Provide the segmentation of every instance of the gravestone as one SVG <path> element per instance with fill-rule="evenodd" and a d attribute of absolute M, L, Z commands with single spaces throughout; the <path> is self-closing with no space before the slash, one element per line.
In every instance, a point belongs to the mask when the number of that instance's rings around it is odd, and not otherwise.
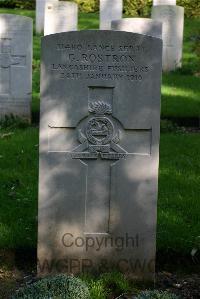
<path fill-rule="evenodd" d="M 117 20 L 122 18 L 123 6 L 123 0 L 100 0 L 100 29 L 103 30 L 110 30 L 111 28 L 111 23 L 113 20 Z"/>
<path fill-rule="evenodd" d="M 44 35 L 47 35 L 62 32 L 71 31 L 75 31 L 77 30 L 78 22 L 78 6 L 75 2 L 71 2 L 57 1 L 59 2 L 51 3 L 47 2 L 46 4 L 45 11 L 45 20 Z"/>
<path fill-rule="evenodd" d="M 179 6 L 172 6 L 168 5 L 166 6 L 154 6 L 152 9 L 152 19 L 158 21 L 162 22 L 163 26 L 162 27 L 163 51 L 163 71 L 172 71 L 182 66 L 182 53 L 183 41 L 184 19 L 184 8 Z"/>
<path fill-rule="evenodd" d="M 36 0 L 36 32 L 40 34 L 44 31 L 44 23 L 45 11 L 45 7 L 47 0 Z M 48 3 L 55 3 L 59 0 L 48 0 Z"/>
<path fill-rule="evenodd" d="M 0 14 L 0 117 L 3 118 L 7 115 L 12 115 L 21 117 L 30 121 L 30 109 L 32 94 L 32 44 L 33 26 L 31 18 L 9 14 Z"/>
<path fill-rule="evenodd" d="M 153 6 L 162 5 L 176 5 L 176 0 L 153 0 Z"/>
<path fill-rule="evenodd" d="M 131 32 L 136 33 L 149 35 L 152 36 L 159 38 L 162 38 L 162 23 L 157 21 L 154 21 L 150 19 L 144 18 L 122 18 L 124 19 L 112 21 L 111 25 L 111 29 L 113 30 Z"/>
<path fill-rule="evenodd" d="M 40 34 L 41 33 L 43 32 L 44 28 L 44 18 L 45 8 L 46 0 L 36 0 L 36 32 Z"/>
<path fill-rule="evenodd" d="M 42 39 L 41 87 L 40 150 L 38 256 L 38 276 L 56 272 L 76 273 L 94 271 L 109 271 L 115 268 L 140 278 L 152 280 L 154 276 L 156 229 L 157 183 L 158 179 L 159 140 L 162 40 L 154 37 L 125 32 L 92 30 L 88 31 L 61 33 L 47 36 Z"/>

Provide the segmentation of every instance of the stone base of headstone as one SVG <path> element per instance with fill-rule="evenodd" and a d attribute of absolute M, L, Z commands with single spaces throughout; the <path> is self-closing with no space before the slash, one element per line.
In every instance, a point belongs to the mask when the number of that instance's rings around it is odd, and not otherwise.
<path fill-rule="evenodd" d="M 122 18 L 124 19 L 112 21 L 111 28 L 113 30 L 123 31 L 136 33 L 143 34 L 160 38 L 162 38 L 162 23 L 150 19 L 144 18 Z"/>
<path fill-rule="evenodd" d="M 152 19 L 158 21 L 162 22 L 163 26 L 162 30 L 163 48 L 163 71 L 170 72 L 168 71 L 173 71 L 182 66 L 182 53 L 183 41 L 184 19 L 184 8 L 179 6 L 165 5 L 158 6 L 154 6 L 152 9 Z"/>

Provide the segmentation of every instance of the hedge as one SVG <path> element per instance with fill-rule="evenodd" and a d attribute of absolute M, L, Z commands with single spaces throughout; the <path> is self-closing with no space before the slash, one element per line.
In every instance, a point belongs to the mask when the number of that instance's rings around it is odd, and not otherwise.
<path fill-rule="evenodd" d="M 150 16 L 151 9 L 152 5 L 152 0 L 124 0 L 124 13 L 129 16 L 138 17 L 145 17 Z M 177 0 L 177 5 L 182 6 L 185 8 L 185 16 L 189 18 L 192 17 L 200 17 L 200 0 Z"/>
<path fill-rule="evenodd" d="M 152 0 L 124 0 L 124 14 L 128 16 L 138 17 L 146 17 L 150 15 L 151 8 L 152 4 Z M 200 17 L 200 1 L 198 0 L 177 0 L 177 5 L 183 6 L 185 9 L 185 13 L 186 17 Z M 19 8 L 34 9 L 36 0 L 0 0 L 0 7 L 13 8 Z M 99 8 L 99 0 L 63 0 L 66 1 L 73 1 L 77 3 L 78 3 L 80 11 L 85 12 L 98 12 Z"/>
<path fill-rule="evenodd" d="M 0 7 L 3 8 L 13 8 L 30 9 L 35 9 L 35 6 L 36 0 L 0 0 Z"/>
<path fill-rule="evenodd" d="M 152 0 L 124 0 L 124 14 L 128 16 L 139 17 L 145 17 L 150 16 L 151 9 L 152 5 Z M 177 0 L 177 5 L 183 6 L 185 9 L 185 13 L 186 17 L 200 17 L 200 1 L 198 0 Z M 86 12 L 97 12 L 99 8 L 99 0 L 71 0 L 69 1 L 74 1 L 79 4 L 79 7 L 81 11 Z M 68 0 L 63 0 L 66 1 Z"/>

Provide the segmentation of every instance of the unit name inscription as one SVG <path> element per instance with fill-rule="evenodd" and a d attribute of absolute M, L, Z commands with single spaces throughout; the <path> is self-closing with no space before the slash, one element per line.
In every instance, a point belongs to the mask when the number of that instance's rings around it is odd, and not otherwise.
<path fill-rule="evenodd" d="M 148 74 L 152 70 L 152 66 L 144 64 L 138 57 L 143 53 L 144 55 L 148 53 L 148 48 L 142 45 L 115 45 L 101 44 L 97 45 L 91 44 L 70 44 L 60 43 L 56 45 L 56 50 L 60 52 L 61 62 L 52 62 L 49 69 L 55 74 L 57 79 L 84 80 L 125 80 L 141 82 Z"/>

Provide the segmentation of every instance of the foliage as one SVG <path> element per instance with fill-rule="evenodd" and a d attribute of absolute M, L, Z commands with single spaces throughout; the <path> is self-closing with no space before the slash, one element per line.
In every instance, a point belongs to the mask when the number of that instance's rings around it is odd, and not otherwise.
<path fill-rule="evenodd" d="M 125 15 L 130 16 L 137 17 L 135 16 L 144 17 L 150 16 L 151 9 L 152 5 L 152 0 L 124 0 L 124 11 Z M 183 6 L 185 9 L 185 15 L 188 17 L 196 17 L 200 16 L 200 1 L 198 0 L 177 0 L 177 5 Z M 11 8 L 34 9 L 36 0 L 0 0 L 0 7 Z M 94 12 L 98 12 L 99 10 L 99 0 L 63 0 L 66 1 L 73 1 L 77 3 L 81 12 L 88 12 L 86 13 Z"/>
<path fill-rule="evenodd" d="M 19 117 L 11 115 L 9 116 L 5 116 L 5 118 L 1 120 L 0 121 L 0 129 L 6 129 L 8 130 L 18 128 L 26 128 L 31 124 L 26 120 L 24 120 Z"/>
<path fill-rule="evenodd" d="M 145 17 L 150 15 L 150 12 L 152 4 L 152 0 L 124 0 L 124 11 L 125 15 L 129 16 L 138 17 Z"/>
<path fill-rule="evenodd" d="M 82 277 L 83 279 L 87 284 L 90 292 L 91 298 L 92 299 L 104 299 L 109 298 L 113 296 L 117 297 L 124 293 L 127 293 L 133 291 L 134 287 L 133 287 L 131 282 L 129 282 L 125 276 L 121 273 L 114 271 L 113 272 L 105 273 L 95 278 L 93 276 L 87 275 L 86 277 L 86 275 Z"/>
<path fill-rule="evenodd" d="M 198 0 L 177 0 L 177 5 L 182 6 L 184 7 L 185 11 L 185 15 L 188 17 L 200 17 L 200 1 Z"/>
<path fill-rule="evenodd" d="M 139 17 L 147 17 L 151 15 L 152 0 L 124 0 L 124 14 L 128 16 Z M 177 5 L 182 6 L 185 8 L 185 13 L 186 17 L 199 17 L 200 15 L 200 1 L 198 0 L 177 0 Z M 85 12 L 97 12 L 99 9 L 99 0 L 68 0 L 71 1 L 75 1 L 79 6 L 80 11 Z"/>
<path fill-rule="evenodd" d="M 124 11 L 125 15 L 129 16 L 138 17 L 145 17 L 150 16 L 151 12 L 152 2 L 154 1 L 150 0 L 124 0 Z M 177 0 L 177 5 L 182 6 L 185 8 L 185 13 L 186 17 L 196 17 L 200 16 L 200 1 L 198 0 Z M 79 5 L 80 10 L 84 12 L 97 12 L 99 9 L 99 0 L 71 0 L 69 1 L 74 1 L 78 3 Z"/>
<path fill-rule="evenodd" d="M 35 4 L 36 0 L 0 0 L 0 7 L 10 8 L 14 8 L 29 9 L 33 9 L 35 8 Z"/>
<path fill-rule="evenodd" d="M 33 299 L 31 298 L 38 299 L 50 299 L 48 298 L 55 299 L 89 299 L 90 297 L 89 291 L 86 285 L 79 279 L 71 276 L 67 276 L 63 274 L 52 277 L 44 278 L 35 283 L 24 288 L 18 291 L 17 295 L 14 295 L 13 299 Z"/>
<path fill-rule="evenodd" d="M 124 0 L 124 11 L 125 15 L 131 16 L 135 16 L 144 17 L 150 16 L 151 12 L 152 2 L 154 1 L 150 0 Z M 198 0 L 177 0 L 177 5 L 185 7 L 184 8 L 186 17 L 199 17 L 200 15 L 200 1 Z"/>
<path fill-rule="evenodd" d="M 79 6 L 80 11 L 85 12 L 97 12 L 99 9 L 99 0 L 77 0 L 73 1 L 76 2 Z"/>
<path fill-rule="evenodd" d="M 112 292 L 117 296 L 118 296 L 123 293 L 129 292 L 131 290 L 130 287 L 130 286 L 127 280 L 123 274 L 118 272 L 113 272 L 111 273 L 105 273 L 100 276 L 100 278 L 103 284 L 107 290 Z"/>
<path fill-rule="evenodd" d="M 176 295 L 168 293 L 169 292 L 163 291 L 165 292 L 160 292 L 156 290 L 152 291 L 145 291 L 141 293 L 138 297 L 135 298 L 138 299 L 178 299 L 181 298 L 176 296 Z"/>

